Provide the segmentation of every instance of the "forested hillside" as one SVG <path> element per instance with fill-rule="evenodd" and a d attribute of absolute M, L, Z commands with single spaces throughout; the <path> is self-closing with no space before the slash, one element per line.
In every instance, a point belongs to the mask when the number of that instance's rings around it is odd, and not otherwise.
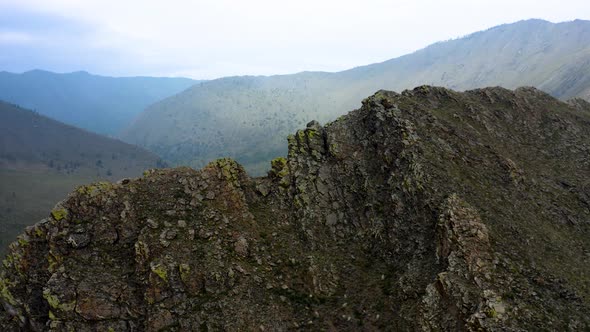
<path fill-rule="evenodd" d="M 322 121 L 333 120 L 348 110 L 359 106 L 359 100 L 380 89 L 399 91 L 423 84 L 428 84 L 461 90 L 487 86 L 502 86 L 508 88 L 523 86 L 534 86 L 562 99 L 577 97 L 590 99 L 590 22 L 581 20 L 555 24 L 540 20 L 528 20 L 496 27 L 469 35 L 463 38 L 437 43 L 414 53 L 384 62 L 335 73 L 313 72 L 267 77 L 231 77 L 205 82 L 151 106 L 123 133 L 123 139 L 151 150 L 174 164 L 200 167 L 214 158 L 228 156 L 236 158 L 253 174 L 263 174 L 271 157 L 286 153 L 285 137 L 296 128 L 314 119 Z"/>

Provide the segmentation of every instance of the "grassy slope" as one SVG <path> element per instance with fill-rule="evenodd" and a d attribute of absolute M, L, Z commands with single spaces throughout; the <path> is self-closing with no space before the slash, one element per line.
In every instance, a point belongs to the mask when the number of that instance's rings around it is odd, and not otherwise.
<path fill-rule="evenodd" d="M 23 231 L 25 227 L 47 216 L 48 213 L 58 201 L 66 197 L 68 193 L 80 185 L 94 181 L 97 178 L 81 175 L 68 175 L 55 172 L 32 172 L 0 169 L 0 223 L 0 252 Z"/>
<path fill-rule="evenodd" d="M 590 296 L 590 284 L 586 276 L 590 274 L 587 263 L 587 234 L 590 229 L 586 219 L 589 215 L 587 170 L 590 128 L 590 107 L 575 110 L 548 96 L 525 89 L 519 89 L 513 92 L 500 89 L 475 90 L 463 95 L 455 94 L 455 100 L 448 99 L 429 110 L 442 120 L 457 128 L 461 128 L 461 135 L 449 135 L 448 139 L 469 143 L 469 148 L 460 152 L 462 157 L 452 161 L 440 160 L 441 148 L 433 145 L 433 149 L 425 149 L 422 157 L 433 167 L 449 175 L 441 178 L 460 178 L 468 185 L 454 190 L 465 191 L 464 195 L 482 211 L 482 217 L 487 220 L 500 249 L 515 259 L 524 259 L 545 277 L 556 274 L 564 278 L 578 289 L 584 297 Z M 496 155 L 500 165 L 505 164 L 506 170 L 499 173 L 492 167 L 480 164 L 484 156 Z M 469 105 L 475 105 L 475 111 L 469 110 Z M 507 103 L 515 99 L 517 104 Z"/>

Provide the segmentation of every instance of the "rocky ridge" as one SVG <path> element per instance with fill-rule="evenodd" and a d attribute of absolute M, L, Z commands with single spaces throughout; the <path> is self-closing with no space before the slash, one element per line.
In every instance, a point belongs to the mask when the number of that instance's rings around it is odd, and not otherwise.
<path fill-rule="evenodd" d="M 251 178 L 231 159 L 218 159 L 199 171 L 188 168 L 146 171 L 143 178 L 80 187 L 51 211 L 51 216 L 26 230 L 12 245 L 0 277 L 0 326 L 5 330 L 64 331 L 305 330 L 462 330 L 471 331 L 580 330 L 590 328 L 590 247 L 589 236 L 590 212 L 590 109 L 584 102 L 563 103 L 531 87 L 514 90 L 487 88 L 460 93 L 426 85 L 400 94 L 383 90 L 364 100 L 362 107 L 322 127 L 316 121 L 289 137 L 289 157 L 275 159 L 267 177 Z"/>

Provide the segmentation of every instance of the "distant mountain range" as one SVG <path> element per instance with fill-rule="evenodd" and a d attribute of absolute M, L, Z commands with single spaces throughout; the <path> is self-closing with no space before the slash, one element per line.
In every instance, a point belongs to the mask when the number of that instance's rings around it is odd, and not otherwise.
<path fill-rule="evenodd" d="M 127 126 L 132 121 L 134 117 L 152 103 L 180 92 L 200 81 L 182 78 L 128 77 L 118 78 L 92 75 L 86 72 L 78 72 L 66 74 L 61 74 L 38 70 L 34 70 L 20 74 L 5 72 L 0 72 L 0 99 L 17 104 L 63 122 L 98 133 L 112 136 L 116 136 L 121 128 Z"/>
<path fill-rule="evenodd" d="M 77 186 L 99 180 L 115 181 L 122 178 L 140 176 L 144 170 L 164 166 L 159 157 L 141 148 L 67 125 L 14 105 L 0 101 L 0 252 L 4 249 L 7 239 L 11 239 L 33 221 L 46 217 L 47 211 Z"/>
<path fill-rule="evenodd" d="M 286 153 L 285 136 L 312 119 L 329 121 L 360 105 L 358 100 L 380 89 L 399 91 L 423 84 L 442 86 L 460 90 L 489 86 L 512 88 L 520 86 L 534 86 L 562 99 L 580 97 L 590 101 L 590 21 L 579 20 L 556 24 L 540 20 L 528 20 L 496 27 L 458 39 L 437 43 L 411 54 L 383 62 L 336 73 L 313 72 L 267 77 L 230 77 L 201 83 L 151 106 L 136 119 L 122 134 L 122 139 L 147 148 L 174 164 L 187 164 L 198 168 L 214 158 L 228 156 L 235 158 L 254 174 L 263 174 L 271 158 Z"/>

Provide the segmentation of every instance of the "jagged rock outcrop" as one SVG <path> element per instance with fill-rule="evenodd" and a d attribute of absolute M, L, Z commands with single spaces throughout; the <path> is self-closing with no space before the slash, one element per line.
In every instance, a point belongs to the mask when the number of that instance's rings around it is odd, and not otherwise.
<path fill-rule="evenodd" d="M 289 158 L 276 158 L 267 177 L 250 179 L 236 162 L 228 159 L 216 160 L 200 171 L 184 168 L 146 171 L 144 178 L 81 187 L 59 204 L 48 218 L 31 227 L 12 244 L 0 278 L 0 325 L 4 330 L 67 331 L 306 330 L 372 330 L 468 331 L 581 330 L 590 328 L 590 232 L 590 114 L 582 108 L 570 106 L 530 87 L 511 91 L 495 87 L 461 93 L 425 86 L 401 93 L 381 91 L 363 101 L 363 107 L 323 127 L 315 121 L 289 138 Z"/>

